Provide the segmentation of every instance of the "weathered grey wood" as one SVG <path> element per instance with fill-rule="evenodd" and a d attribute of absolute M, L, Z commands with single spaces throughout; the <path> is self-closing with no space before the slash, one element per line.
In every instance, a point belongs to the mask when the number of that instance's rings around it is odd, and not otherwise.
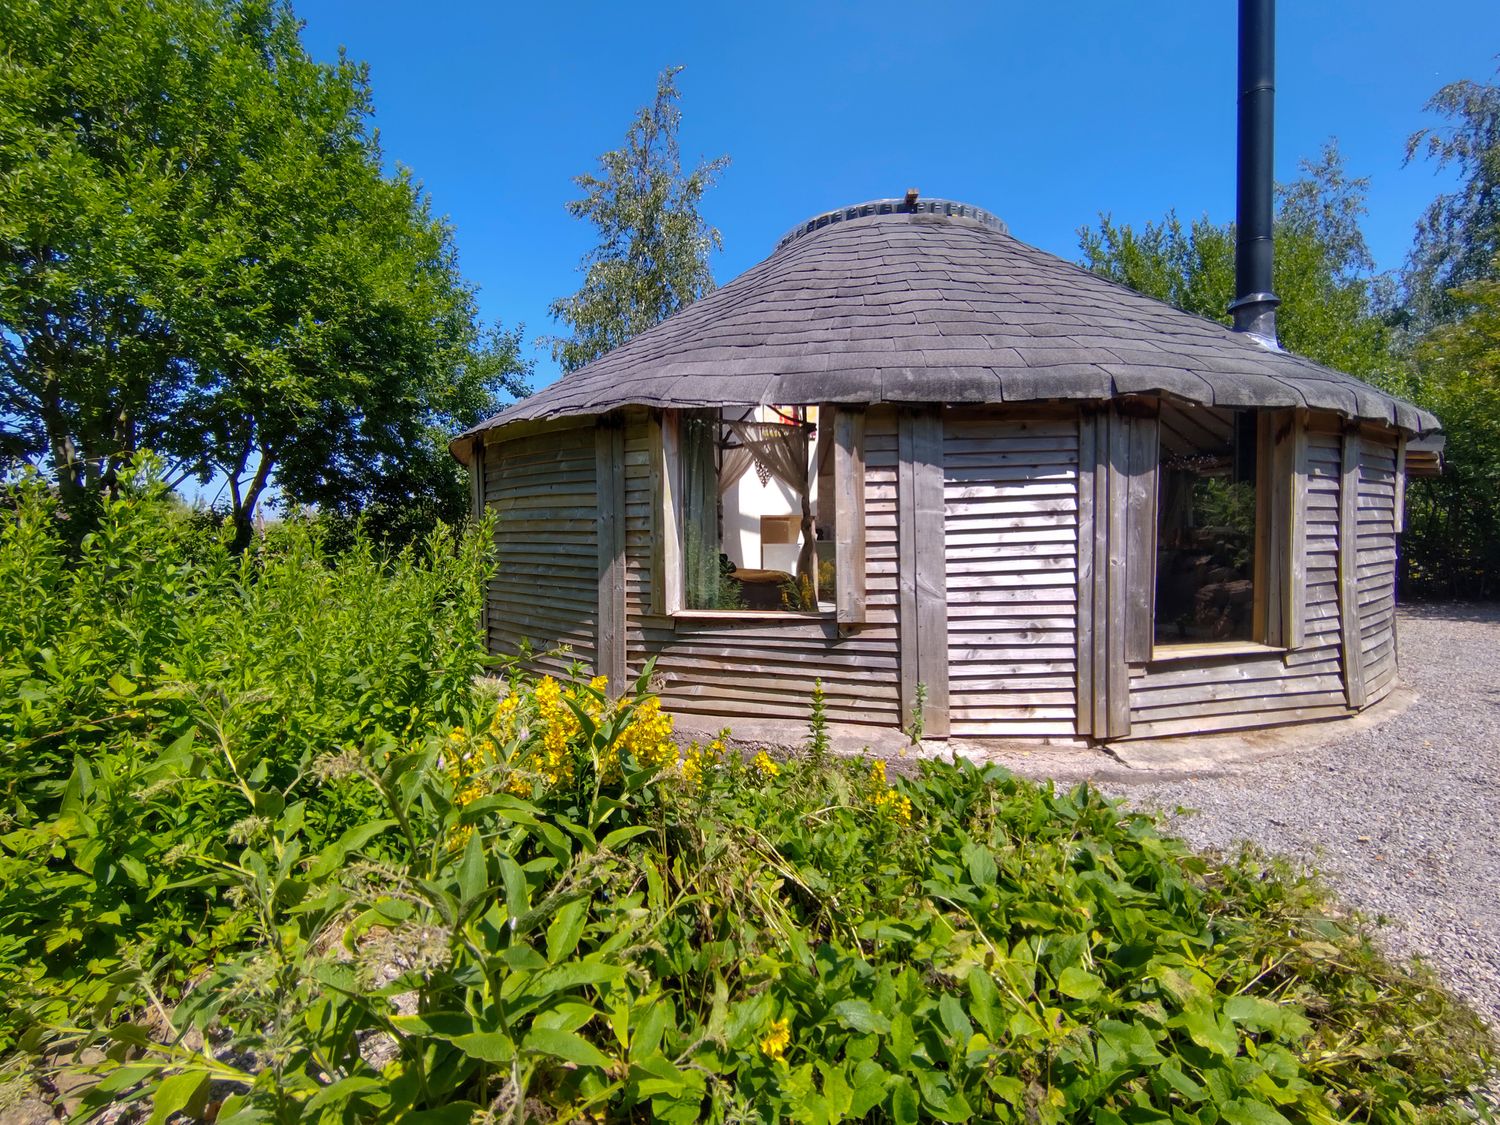
<path fill-rule="evenodd" d="M 1097 416 L 1094 432 L 1093 475 L 1093 494 L 1094 523 L 1092 528 L 1082 530 L 1093 535 L 1093 562 L 1095 578 L 1091 615 L 1088 626 L 1093 646 L 1091 661 L 1093 676 L 1090 691 L 1093 714 L 1090 733 L 1097 738 L 1108 738 L 1110 729 L 1109 695 L 1112 681 L 1109 618 L 1109 605 L 1111 585 L 1109 542 L 1111 499 L 1111 478 L 1110 459 L 1112 423 L 1108 412 Z"/>
<path fill-rule="evenodd" d="M 1405 530 L 1405 523 L 1406 463 L 1408 438 L 1403 434 L 1398 437 L 1395 465 L 1393 529 L 1397 534 Z"/>
<path fill-rule="evenodd" d="M 625 495 L 624 432 L 618 418 L 601 419 L 596 432 L 596 466 L 598 521 L 598 605 L 596 651 L 596 673 L 607 678 L 610 697 L 619 697 L 624 689 L 626 678 L 625 532 L 624 519 Z"/>
<path fill-rule="evenodd" d="M 835 408 L 833 415 L 834 439 L 833 459 L 836 596 L 837 621 L 843 626 L 857 626 L 866 621 L 866 581 L 867 577 L 864 434 L 864 411 Z"/>
<path fill-rule="evenodd" d="M 1119 738 L 1130 733 L 1128 653 L 1129 599 L 1129 501 L 1132 429 L 1129 420 L 1113 409 L 1108 417 L 1109 444 L 1107 513 L 1105 521 L 1106 535 L 1103 552 L 1107 568 L 1106 598 L 1103 612 L 1106 643 L 1105 723 L 1102 731 L 1102 737 Z"/>
<path fill-rule="evenodd" d="M 919 674 L 926 687 L 923 728 L 926 735 L 937 739 L 949 736 L 949 707 L 946 564 L 945 553 L 943 420 L 935 407 L 910 414 L 913 485 L 916 510 L 914 551 Z"/>
<path fill-rule="evenodd" d="M 1076 577 L 1077 615 L 1075 625 L 1076 648 L 1075 705 L 1076 732 L 1085 738 L 1093 733 L 1094 655 L 1092 620 L 1094 605 L 1094 527 L 1095 517 L 1094 492 L 1096 414 L 1092 411 L 1082 411 L 1078 421 L 1078 519 L 1079 533 L 1076 543 Z"/>
<path fill-rule="evenodd" d="M 915 429 L 910 411 L 901 411 L 898 421 L 897 483 L 896 525 L 898 552 L 899 689 L 900 709 L 904 722 L 916 711 L 918 683 L 924 684 L 920 663 L 916 550 L 918 515 L 915 463 L 916 453 Z"/>
<path fill-rule="evenodd" d="M 1358 597 L 1358 550 L 1357 531 L 1359 480 L 1359 463 L 1361 439 L 1357 431 L 1351 430 L 1343 434 L 1340 498 L 1339 546 L 1340 615 L 1346 701 L 1350 707 L 1361 708 L 1366 704 L 1367 696 L 1364 680 Z"/>
<path fill-rule="evenodd" d="M 1305 410 L 1291 411 L 1291 429 L 1283 465 L 1279 467 L 1279 477 L 1284 478 L 1287 492 L 1285 543 L 1284 618 L 1282 634 L 1286 648 L 1297 649 L 1304 643 L 1304 628 L 1306 609 L 1306 540 L 1308 477 L 1309 472 Z"/>
<path fill-rule="evenodd" d="M 1122 417 L 1119 423 L 1127 428 L 1127 451 L 1125 507 L 1127 516 L 1125 636 L 1125 660 L 1132 663 L 1150 660 L 1155 630 L 1154 610 L 1156 567 L 1157 508 L 1159 452 L 1158 425 L 1156 417 Z"/>
<path fill-rule="evenodd" d="M 653 613 L 670 616 L 683 608 L 680 499 L 680 469 L 675 415 L 652 413 L 648 437 L 652 463 L 652 486 L 657 500 L 652 509 L 652 551 L 650 556 L 652 603 Z"/>

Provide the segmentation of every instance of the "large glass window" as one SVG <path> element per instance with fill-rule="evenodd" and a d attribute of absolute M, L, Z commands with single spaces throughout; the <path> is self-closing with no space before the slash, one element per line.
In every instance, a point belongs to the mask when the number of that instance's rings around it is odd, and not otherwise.
<path fill-rule="evenodd" d="M 784 610 L 805 612 L 819 610 L 820 592 L 815 510 L 818 482 L 813 470 L 817 434 L 816 407 L 765 407 L 685 411 L 679 421 L 682 508 L 683 606 L 690 610 Z"/>
<path fill-rule="evenodd" d="M 1155 644 L 1165 645 L 1255 640 L 1255 556 L 1257 544 L 1257 416 L 1254 411 L 1182 407 L 1165 403 L 1161 413 L 1155 609 Z"/>

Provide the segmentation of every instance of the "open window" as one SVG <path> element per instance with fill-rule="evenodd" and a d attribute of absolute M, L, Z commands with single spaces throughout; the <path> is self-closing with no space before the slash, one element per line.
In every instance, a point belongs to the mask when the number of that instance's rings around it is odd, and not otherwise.
<path fill-rule="evenodd" d="M 729 611 L 740 610 L 817 612 L 820 608 L 816 459 L 818 443 L 817 407 L 761 406 L 684 411 L 677 417 L 682 575 L 682 608 L 692 611 Z"/>
<path fill-rule="evenodd" d="M 1154 637 L 1156 647 L 1264 641 L 1266 600 L 1263 588 L 1266 560 L 1257 565 L 1257 552 L 1264 539 L 1260 526 L 1267 510 L 1258 411 L 1182 406 L 1164 402 L 1159 418 L 1160 456 L 1158 471 Z"/>

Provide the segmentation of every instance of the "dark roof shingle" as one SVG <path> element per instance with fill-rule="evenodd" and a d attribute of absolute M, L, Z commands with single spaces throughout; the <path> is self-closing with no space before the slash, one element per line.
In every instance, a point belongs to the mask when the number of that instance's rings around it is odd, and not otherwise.
<path fill-rule="evenodd" d="M 783 239 L 775 253 L 734 280 L 632 340 L 470 430 L 470 434 L 516 421 L 599 413 L 627 405 L 662 406 L 911 402 L 996 403 L 1160 392 L 1205 405 L 1312 407 L 1424 434 L 1440 428 L 1436 417 L 1355 378 L 1291 354 L 1269 350 L 1245 335 L 1124 288 L 1010 236 L 992 215 L 962 205 L 923 200 L 916 214 L 897 201 L 878 201 L 808 222 Z"/>

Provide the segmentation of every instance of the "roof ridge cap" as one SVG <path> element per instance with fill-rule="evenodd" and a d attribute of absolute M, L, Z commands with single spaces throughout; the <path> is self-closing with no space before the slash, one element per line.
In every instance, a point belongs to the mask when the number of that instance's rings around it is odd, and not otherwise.
<path fill-rule="evenodd" d="M 1009 234 L 1007 225 L 995 214 L 971 204 L 939 198 L 921 199 L 909 204 L 905 199 L 888 198 L 872 200 L 817 214 L 790 230 L 777 241 L 771 255 L 773 257 L 791 243 L 836 223 L 883 215 L 928 215 L 943 218 L 959 218 L 972 220 L 1003 234 Z"/>

